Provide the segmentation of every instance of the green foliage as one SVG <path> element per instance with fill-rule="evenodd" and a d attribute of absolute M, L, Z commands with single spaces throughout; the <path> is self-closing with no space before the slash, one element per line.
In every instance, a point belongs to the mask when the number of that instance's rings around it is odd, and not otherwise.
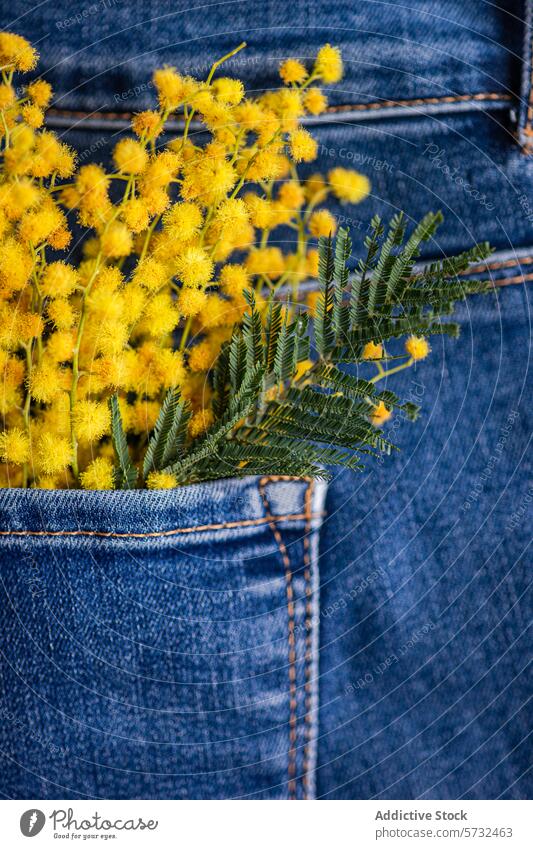
<path fill-rule="evenodd" d="M 130 458 L 127 442 L 126 434 L 124 430 L 119 406 L 118 397 L 115 395 L 109 399 L 109 404 L 111 419 L 112 438 L 115 451 L 116 463 L 114 471 L 114 478 L 115 488 L 120 489 L 134 489 L 137 479 L 138 473 Z"/>
<path fill-rule="evenodd" d="M 390 390 L 377 391 L 375 383 L 385 373 L 381 365 L 375 379 L 364 380 L 339 368 L 344 364 L 357 365 L 363 361 L 363 347 L 369 342 L 380 343 L 409 334 L 429 336 L 439 334 L 458 335 L 458 325 L 441 320 L 452 313 L 455 301 L 490 288 L 486 281 L 466 281 L 459 277 L 471 264 L 484 260 L 490 252 L 487 244 L 478 245 L 458 256 L 439 260 L 419 270 L 415 264 L 422 244 L 433 238 L 442 215 L 429 213 L 405 239 L 406 224 L 403 214 L 395 215 L 386 231 L 379 216 L 374 217 L 366 243 L 366 256 L 357 263 L 355 274 L 348 273 L 351 245 L 348 231 L 340 229 L 334 248 L 330 237 L 319 240 L 319 297 L 314 320 L 298 309 L 290 311 L 272 296 L 264 313 L 258 310 L 253 292 L 246 293 L 248 308 L 241 325 L 235 327 L 230 341 L 223 346 L 211 375 L 215 422 L 204 435 L 187 443 L 188 409 L 175 391 L 167 395 L 148 445 L 143 474 L 158 469 L 175 475 L 178 484 L 235 476 L 267 474 L 325 477 L 324 466 L 338 465 L 357 470 L 362 469 L 362 456 L 389 453 L 395 448 L 371 421 L 371 414 L 379 403 L 413 421 L 420 411 L 415 404 L 401 400 Z M 119 486 L 134 486 L 136 474 L 130 463 L 116 400 L 111 404 Z M 309 361 L 310 338 L 314 338 L 316 357 Z"/>
<path fill-rule="evenodd" d="M 148 443 L 143 466 L 143 476 L 145 480 L 151 471 L 159 471 L 177 460 L 183 451 L 187 433 L 187 429 L 191 414 L 189 408 L 181 401 L 179 392 L 174 389 L 169 389 L 162 406 L 153 432 Z"/>

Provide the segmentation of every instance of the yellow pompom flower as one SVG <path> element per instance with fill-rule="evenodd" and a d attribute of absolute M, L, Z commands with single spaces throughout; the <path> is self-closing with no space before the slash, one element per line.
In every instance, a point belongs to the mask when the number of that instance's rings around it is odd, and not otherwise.
<path fill-rule="evenodd" d="M 180 290 L 178 301 L 178 308 L 181 315 L 186 318 L 193 316 L 198 315 L 204 307 L 207 301 L 207 296 L 204 290 L 192 287 L 185 287 Z"/>
<path fill-rule="evenodd" d="M 40 192 L 36 185 L 29 179 L 22 178 L 16 182 L 9 184 L 4 184 L 5 195 L 0 198 L 0 202 L 4 206 L 5 214 L 12 220 L 20 219 L 26 210 L 36 206 L 40 200 Z"/>
<path fill-rule="evenodd" d="M 198 321 L 201 330 L 205 330 L 223 326 L 228 323 L 233 325 L 233 318 L 230 305 L 227 301 L 215 294 L 209 296 L 201 311 Z"/>
<path fill-rule="evenodd" d="M 183 99 L 185 91 L 183 77 L 172 67 L 165 67 L 155 71 L 153 75 L 153 81 L 158 94 L 158 99 L 161 107 L 166 110 L 173 111 L 179 106 Z"/>
<path fill-rule="evenodd" d="M 44 324 L 42 317 L 38 313 L 28 312 L 23 312 L 18 317 L 18 331 L 22 342 L 27 342 L 43 334 Z"/>
<path fill-rule="evenodd" d="M 139 262 L 135 270 L 133 280 L 141 285 L 151 292 L 155 292 L 161 288 L 168 280 L 169 276 L 165 265 L 153 257 L 149 256 Z"/>
<path fill-rule="evenodd" d="M 37 63 L 38 58 L 38 54 L 26 39 L 19 35 L 7 32 L 0 32 L 0 65 L 10 67 L 22 72 L 26 72 L 32 70 Z"/>
<path fill-rule="evenodd" d="M 189 356 L 188 365 L 192 372 L 201 372 L 206 371 L 213 366 L 217 351 L 213 350 L 213 345 L 209 339 L 205 339 L 193 347 L 189 350 Z"/>
<path fill-rule="evenodd" d="M 48 338 L 46 347 L 47 355 L 52 361 L 59 363 L 66 362 L 72 359 L 74 346 L 74 340 L 72 332 L 62 331 L 53 332 Z"/>
<path fill-rule="evenodd" d="M 412 360 L 417 361 L 425 359 L 429 354 L 431 350 L 429 343 L 424 337 L 419 337 L 412 335 L 405 341 L 405 350 L 410 356 Z"/>
<path fill-rule="evenodd" d="M 339 167 L 331 170 L 328 174 L 328 180 L 333 192 L 338 199 L 344 202 L 357 203 L 367 197 L 370 191 L 370 182 L 366 176 L 355 171 Z"/>
<path fill-rule="evenodd" d="M 39 402 L 46 404 L 52 402 L 55 397 L 61 392 L 60 376 L 60 372 L 56 364 L 49 360 L 45 360 L 39 365 L 33 368 L 29 381 L 29 388 L 32 398 Z"/>
<path fill-rule="evenodd" d="M 307 130 L 300 128 L 290 134 L 289 144 L 291 155 L 295 162 L 310 162 L 316 159 L 318 147 L 316 141 Z"/>
<path fill-rule="evenodd" d="M 108 407 L 106 403 L 89 400 L 81 400 L 76 403 L 74 410 L 74 424 L 76 435 L 81 443 L 90 444 L 96 442 L 110 431 L 110 416 Z"/>
<path fill-rule="evenodd" d="M 183 198 L 187 200 L 198 200 L 201 204 L 206 206 L 219 203 L 226 198 L 236 182 L 236 173 L 231 163 L 225 160 L 212 158 L 206 149 L 199 158 L 184 168 L 184 177 L 181 189 Z"/>
<path fill-rule="evenodd" d="M 334 235 L 337 226 L 335 218 L 329 210 L 322 209 L 314 211 L 309 220 L 309 233 L 316 238 L 323 236 Z"/>
<path fill-rule="evenodd" d="M 314 278 L 318 277 L 319 267 L 319 255 L 317 249 L 311 249 L 307 251 L 306 260 L 306 272 L 309 276 Z"/>
<path fill-rule="evenodd" d="M 328 103 L 327 98 L 323 93 L 320 88 L 312 87 L 305 93 L 303 103 L 306 111 L 312 115 L 317 115 L 321 114 L 326 110 Z"/>
<path fill-rule="evenodd" d="M 62 261 L 57 261 L 46 265 L 40 284 L 42 293 L 45 297 L 56 298 L 67 298 L 74 290 L 79 281 L 78 273 L 73 267 Z"/>
<path fill-rule="evenodd" d="M 12 293 L 21 289 L 25 286 L 30 276 L 33 265 L 31 257 L 26 249 L 16 240 L 8 237 L 0 246 L 0 292 L 4 293 L 8 296 Z"/>
<path fill-rule="evenodd" d="M 309 312 L 313 318 L 316 314 L 317 309 L 319 300 L 321 296 L 321 293 L 317 291 L 312 291 L 307 294 L 306 299 L 306 304 Z"/>
<path fill-rule="evenodd" d="M 113 464 L 108 458 L 98 457 L 90 463 L 85 470 L 80 473 L 80 483 L 84 490 L 110 490 L 114 488 Z"/>
<path fill-rule="evenodd" d="M 63 220 L 62 214 L 52 201 L 49 203 L 44 203 L 40 209 L 25 213 L 20 222 L 19 229 L 19 235 L 22 241 L 26 241 L 33 245 L 45 242 L 52 233 L 60 228 Z"/>
<path fill-rule="evenodd" d="M 44 114 L 41 108 L 33 104 L 25 104 L 22 108 L 21 112 L 22 118 L 29 126 L 35 129 L 41 127 L 44 121 Z"/>
<path fill-rule="evenodd" d="M 243 100 L 244 94 L 244 88 L 243 84 L 240 80 L 226 77 L 222 77 L 215 80 L 213 84 L 213 89 L 218 100 L 231 106 L 235 106 Z"/>
<path fill-rule="evenodd" d="M 132 233 L 137 234 L 141 232 L 147 228 L 150 220 L 150 216 L 147 204 L 142 198 L 132 198 L 123 203 L 121 209 L 121 215 L 122 219 L 128 228 Z"/>
<path fill-rule="evenodd" d="M 288 85 L 295 83 L 296 84 L 300 84 L 304 82 L 308 75 L 306 68 L 300 61 L 293 59 L 287 59 L 280 65 L 279 74 L 284 83 Z"/>
<path fill-rule="evenodd" d="M 2 110 L 6 109 L 12 105 L 15 101 L 16 96 L 14 90 L 12 86 L 6 83 L 2 83 L 0 86 L 0 109 Z"/>
<path fill-rule="evenodd" d="M 46 307 L 48 317 L 54 326 L 60 330 L 67 330 L 71 328 L 75 322 L 76 318 L 75 312 L 70 302 L 63 298 L 58 298 L 49 302 Z"/>
<path fill-rule="evenodd" d="M 211 281 L 214 269 L 213 262 L 209 256 L 202 248 L 193 246 L 185 249 L 181 255 L 177 258 L 176 265 L 176 274 L 185 286 L 205 286 Z"/>
<path fill-rule="evenodd" d="M 148 163 L 148 154 L 144 146 L 139 142 L 133 139 L 123 139 L 117 143 L 114 149 L 113 156 L 114 161 L 118 170 L 124 174 L 137 175 L 142 173 L 145 169 Z"/>
<path fill-rule="evenodd" d="M 186 203 L 174 203 L 171 208 L 166 211 L 163 217 L 163 226 L 171 238 L 180 241 L 188 241 L 194 237 L 198 232 L 203 222 L 203 216 L 200 208 L 197 204 L 190 202 Z"/>
<path fill-rule="evenodd" d="M 132 127 L 133 131 L 139 138 L 154 139 L 159 136 L 163 129 L 163 123 L 158 112 L 151 110 L 146 110 L 134 116 L 132 120 Z"/>
<path fill-rule="evenodd" d="M 49 104 L 52 97 L 52 87 L 47 81 L 40 79 L 32 82 L 28 85 L 27 90 L 28 95 L 34 104 L 44 110 Z"/>
<path fill-rule="evenodd" d="M 213 222 L 213 226 L 223 237 L 234 231 L 238 230 L 249 223 L 249 213 L 245 202 L 240 198 L 224 200 L 216 210 Z"/>
<path fill-rule="evenodd" d="M 319 49 L 316 59 L 315 66 L 315 72 L 325 83 L 330 84 L 337 83 L 342 79 L 343 73 L 343 64 L 341 54 L 339 49 L 328 44 Z"/>
<path fill-rule="evenodd" d="M 0 457 L 4 463 L 8 463 L 16 465 L 22 465 L 30 460 L 30 444 L 28 434 L 18 428 L 11 428 L 10 430 L 0 433 Z"/>
<path fill-rule="evenodd" d="M 201 435 L 213 425 L 214 421 L 214 415 L 211 409 L 201 409 L 194 413 L 189 422 L 189 434 L 193 439 Z"/>
<path fill-rule="evenodd" d="M 383 346 L 379 343 L 375 343 L 371 341 L 364 346 L 362 354 L 362 359 L 367 360 L 382 359 L 384 354 Z"/>
<path fill-rule="evenodd" d="M 380 401 L 374 408 L 371 413 L 370 418 L 372 423 L 375 427 L 379 427 L 391 418 L 392 412 L 388 410 L 383 401 Z"/>
<path fill-rule="evenodd" d="M 132 235 L 126 224 L 116 221 L 110 224 L 101 236 L 101 247 L 103 255 L 111 259 L 127 256 L 131 253 L 133 245 Z"/>
<path fill-rule="evenodd" d="M 299 182 L 293 181 L 288 181 L 281 186 L 278 197 L 281 204 L 289 210 L 294 210 L 299 208 L 305 203 L 305 196 L 304 191 Z"/>
<path fill-rule="evenodd" d="M 71 445 L 67 438 L 61 437 L 49 432 L 43 432 L 37 440 L 36 450 L 34 455 L 37 467 L 41 474 L 48 475 L 54 475 L 67 469 L 72 462 Z"/>
<path fill-rule="evenodd" d="M 243 265 L 237 264 L 227 264 L 220 270 L 220 284 L 224 293 L 231 297 L 236 297 L 242 295 L 243 290 L 249 287 L 249 278 L 247 270 Z"/>
<path fill-rule="evenodd" d="M 318 195 L 326 195 L 328 188 L 328 186 L 323 176 L 318 173 L 314 173 L 307 178 L 304 184 L 304 189 L 306 198 L 309 202 L 314 201 Z"/>
<path fill-rule="evenodd" d="M 279 278 L 285 269 L 285 262 L 281 250 L 275 246 L 268 248 L 252 250 L 246 260 L 246 268 L 249 274 L 253 276 L 258 275 L 264 275 L 272 279 Z"/>
<path fill-rule="evenodd" d="M 171 489 L 177 487 L 177 480 L 175 476 L 169 473 L 158 471 L 153 471 L 148 476 L 146 482 L 147 488 L 151 490 L 164 489 Z"/>
<path fill-rule="evenodd" d="M 65 179 L 71 176 L 74 172 L 76 164 L 76 153 L 66 145 L 62 143 L 55 159 L 55 169 L 59 177 Z"/>
<path fill-rule="evenodd" d="M 164 337 L 171 333 L 179 323 L 180 316 L 175 303 L 168 292 L 160 292 L 149 301 L 144 314 L 143 330 L 145 328 L 146 333 L 155 338 Z"/>
<path fill-rule="evenodd" d="M 253 193 L 249 193 L 245 196 L 244 201 L 248 210 L 252 225 L 261 229 L 267 229 L 272 227 L 274 223 L 274 210 L 272 202 L 266 198 L 262 198 Z"/>

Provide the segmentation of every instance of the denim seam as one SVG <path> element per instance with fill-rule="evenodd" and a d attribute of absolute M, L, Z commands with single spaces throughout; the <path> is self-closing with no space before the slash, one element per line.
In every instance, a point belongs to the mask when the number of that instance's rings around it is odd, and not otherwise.
<path fill-rule="evenodd" d="M 522 274 L 517 276 L 507 278 L 503 277 L 494 283 L 499 287 L 503 287 L 507 285 L 512 284 L 520 283 L 526 281 L 533 280 L 533 274 L 528 274 L 526 275 Z"/>
<path fill-rule="evenodd" d="M 85 530 L 55 531 L 45 530 L 41 531 L 33 530 L 0 530 L 0 536 L 60 537 L 91 536 L 102 538 L 153 538 L 170 536 L 180 534 L 188 534 L 218 530 L 257 526 L 263 524 L 275 524 L 282 521 L 290 521 L 305 520 L 309 518 L 305 512 L 301 513 L 274 515 L 253 519 L 206 525 L 172 529 L 165 531 L 141 532 L 110 532 Z M 312 520 L 322 518 L 323 513 L 310 515 Z M 289 478 L 293 480 L 303 480 L 300 478 Z M 271 480 L 269 477 L 264 480 Z"/>
<path fill-rule="evenodd" d="M 312 647 L 312 625 L 313 621 L 312 596 L 312 587 L 310 565 L 310 554 L 309 535 L 311 531 L 312 505 L 312 500 L 314 485 L 314 481 L 311 480 L 306 488 L 305 497 L 305 508 L 306 520 L 303 543 L 304 555 L 304 576 L 306 600 L 305 607 L 305 683 L 304 688 L 305 698 L 305 740 L 303 756 L 303 777 L 304 799 L 309 798 L 310 760 L 310 748 L 312 740 L 312 718 L 313 698 L 311 682 Z"/>
<path fill-rule="evenodd" d="M 451 104 L 456 103 L 504 100 L 512 101 L 512 95 L 501 92 L 482 92 L 473 94 L 418 98 L 399 100 L 385 100 L 378 102 L 334 105 L 326 108 L 324 115 L 353 111 L 368 112 L 378 111 L 384 109 L 429 105 Z M 111 120 L 131 119 L 135 113 L 127 111 L 119 112 L 92 111 L 86 110 L 73 110 L 57 108 L 48 109 L 47 115 L 68 118 L 92 119 L 100 121 Z"/>
<path fill-rule="evenodd" d="M 258 483 L 259 493 L 265 509 L 270 528 L 276 541 L 285 571 L 285 575 L 288 621 L 288 632 L 289 688 L 289 741 L 288 764 L 288 794 L 289 800 L 297 799 L 296 786 L 297 726 L 297 697 L 296 664 L 295 611 L 293 580 L 291 565 L 287 549 L 278 528 L 273 519 L 265 489 L 267 484 L 283 480 L 299 480 L 296 478 L 281 476 L 262 477 Z"/>
<path fill-rule="evenodd" d="M 481 263 L 477 265 L 469 267 L 466 272 L 461 272 L 465 274 L 482 272 L 486 270 L 499 269 L 518 267 L 523 264 L 529 264 L 533 263 L 533 255 L 514 259 L 496 261 L 489 263 Z"/>
<path fill-rule="evenodd" d="M 524 57 L 524 61 L 529 64 L 529 73 L 525 79 L 529 88 L 526 117 L 522 131 L 522 136 L 529 137 L 533 137 L 533 65 L 532 61 L 533 45 L 533 38 L 531 34 L 531 19 L 532 7 L 531 0 L 527 0 L 525 10 L 526 40 L 524 49 L 528 51 L 527 56 Z M 528 154 L 533 151 L 533 141 L 530 141 L 526 138 L 522 145 L 522 152 Z"/>

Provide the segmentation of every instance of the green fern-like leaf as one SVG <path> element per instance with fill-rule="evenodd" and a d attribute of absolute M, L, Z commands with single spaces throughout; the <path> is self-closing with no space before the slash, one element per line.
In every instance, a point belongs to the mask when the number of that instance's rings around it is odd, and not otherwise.
<path fill-rule="evenodd" d="M 145 479 L 151 471 L 163 469 L 175 461 L 182 452 L 186 437 L 188 424 L 191 414 L 186 404 L 181 401 L 179 391 L 175 389 L 170 389 L 167 394 L 162 405 L 154 430 L 150 438 L 145 455 L 143 470 L 143 475 Z"/>
<path fill-rule="evenodd" d="M 127 437 L 123 427 L 119 405 L 118 396 L 115 394 L 109 398 L 109 405 L 111 417 L 111 422 L 112 436 L 116 459 L 116 464 L 114 472 L 114 477 L 115 487 L 119 489 L 134 489 L 138 475 L 137 470 L 131 460 L 127 443 Z"/>

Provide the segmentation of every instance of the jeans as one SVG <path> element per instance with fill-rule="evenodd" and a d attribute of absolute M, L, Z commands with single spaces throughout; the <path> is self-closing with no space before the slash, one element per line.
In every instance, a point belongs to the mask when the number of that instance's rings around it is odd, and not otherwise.
<path fill-rule="evenodd" d="M 384 429 L 402 451 L 369 466 L 363 474 L 334 473 L 329 485 L 279 480 L 224 481 L 165 493 L 3 492 L 0 497 L 0 573 L 4 597 L 0 609 L 0 792 L 15 798 L 524 798 L 531 794 L 528 750 L 531 721 L 527 672 L 530 661 L 528 552 L 531 502 L 529 353 L 533 202 L 531 55 L 531 3 L 515 0 L 498 5 L 431 0 L 399 2 L 234 2 L 208 7 L 201 3 L 100 0 L 81 9 L 63 0 L 34 7 L 15 0 L 2 10 L 0 24 L 36 40 L 57 93 L 49 123 L 79 151 L 81 162 L 103 159 L 132 113 L 153 104 L 152 69 L 167 62 L 197 76 L 243 39 L 250 45 L 225 68 L 256 90 L 275 85 L 278 61 L 289 54 L 307 59 L 327 40 L 343 48 L 346 78 L 329 92 L 329 112 L 309 121 L 319 143 L 320 167 L 353 166 L 370 176 L 373 194 L 360 206 L 333 209 L 360 249 L 373 213 L 389 216 L 402 207 L 411 219 L 441 207 L 447 222 L 424 252 L 428 259 L 488 238 L 496 251 L 488 266 L 472 272 L 493 278 L 496 294 L 472 299 L 458 310 L 464 333 L 458 341 L 436 337 L 430 358 L 390 383 L 424 408 L 417 424 L 394 416 Z"/>

